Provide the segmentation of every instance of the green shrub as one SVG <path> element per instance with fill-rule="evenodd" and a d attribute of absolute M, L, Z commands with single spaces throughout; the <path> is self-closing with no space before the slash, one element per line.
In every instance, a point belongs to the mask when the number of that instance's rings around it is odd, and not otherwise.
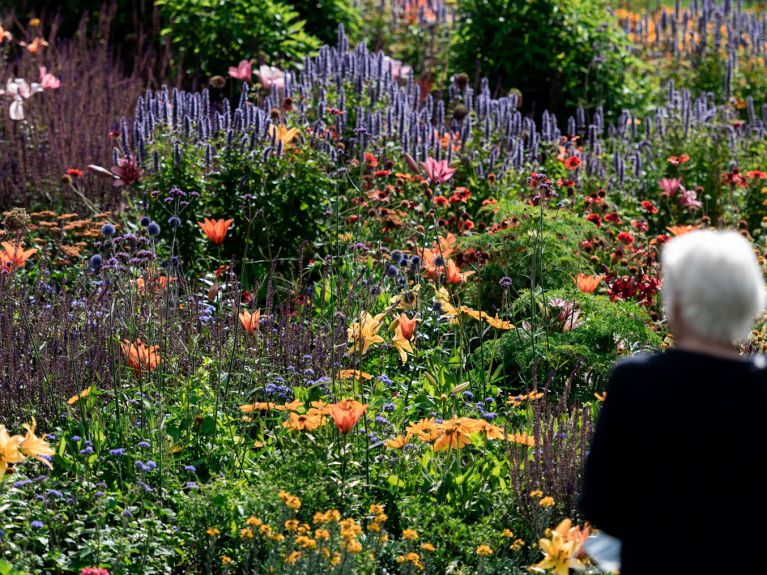
<path fill-rule="evenodd" d="M 608 3 L 602 0 L 461 0 L 458 5 L 458 17 L 452 44 L 452 71 L 468 73 L 476 82 L 483 76 L 488 77 L 492 88 L 499 90 L 520 89 L 525 106 L 529 109 L 571 113 L 579 104 L 589 109 L 603 104 L 606 109 L 620 113 L 621 108 L 641 108 L 647 95 L 645 74 L 641 73 L 639 60 L 631 55 L 629 40 L 608 12 Z"/>
<path fill-rule="evenodd" d="M 351 0 L 291 0 L 290 4 L 298 13 L 300 18 L 306 22 L 306 31 L 318 38 L 324 43 L 330 45 L 335 45 L 337 38 L 337 29 L 339 24 L 343 24 L 347 35 L 352 42 L 356 41 L 359 37 L 361 25 L 361 16 Z"/>
<path fill-rule="evenodd" d="M 507 333 L 494 343 L 490 354 L 485 350 L 484 357 L 493 357 L 495 362 L 502 362 L 512 387 L 524 388 L 533 382 L 527 380 L 534 365 L 538 374 L 537 386 L 542 387 L 549 373 L 554 372 L 554 383 L 561 384 L 573 373 L 573 388 L 578 396 L 588 399 L 592 391 L 601 391 L 611 367 L 619 357 L 659 347 L 661 342 L 660 336 L 652 330 L 651 321 L 646 309 L 634 302 L 612 301 L 606 296 L 585 294 L 572 289 L 523 291 L 512 305 L 512 315 L 518 328 Z"/>
<path fill-rule="evenodd" d="M 145 182 L 146 189 L 165 192 L 150 199 L 148 205 L 150 218 L 163 224 L 174 210 L 174 204 L 165 201 L 164 196 L 172 187 L 188 192 L 198 192 L 199 196 L 180 212 L 181 224 L 175 232 L 167 225 L 163 225 L 163 237 L 169 240 L 187 272 L 208 269 L 198 258 L 201 250 L 220 257 L 245 257 L 252 265 L 246 271 L 246 276 L 269 269 L 271 260 L 278 256 L 287 262 L 297 255 L 303 243 L 317 249 L 329 219 L 324 215 L 334 191 L 334 183 L 328 174 L 327 158 L 309 150 L 300 153 L 289 151 L 280 158 L 242 152 L 224 146 L 216 157 L 217 169 L 203 176 L 204 154 L 200 148 L 193 146 L 184 147 L 178 161 L 171 160 L 172 152 L 167 144 L 160 143 L 157 150 L 166 161 L 161 162 L 160 171 Z M 235 221 L 219 251 L 205 238 L 197 224 L 203 217 L 231 219 Z"/>
<path fill-rule="evenodd" d="M 301 61 L 305 55 L 319 46 L 319 41 L 304 30 L 304 23 L 289 5 L 272 0 L 251 1 L 247 0 L 229 0 L 222 2 L 215 0 L 157 0 L 164 26 L 162 36 L 168 39 L 179 59 L 178 63 L 191 76 L 226 74 L 227 68 L 246 58 L 262 59 L 271 64 Z"/>
<path fill-rule="evenodd" d="M 584 239 L 592 230 L 593 224 L 569 211 L 541 208 L 513 200 L 507 205 L 502 205 L 501 212 L 504 218 L 512 222 L 512 227 L 497 233 L 471 236 L 461 240 L 462 249 L 481 249 L 492 256 L 488 264 L 480 270 L 482 309 L 499 309 L 504 293 L 498 282 L 504 276 L 513 279 L 509 294 L 513 298 L 522 290 L 535 286 L 553 287 L 573 284 L 573 277 L 592 266 L 587 260 L 579 255 L 579 241 Z"/>

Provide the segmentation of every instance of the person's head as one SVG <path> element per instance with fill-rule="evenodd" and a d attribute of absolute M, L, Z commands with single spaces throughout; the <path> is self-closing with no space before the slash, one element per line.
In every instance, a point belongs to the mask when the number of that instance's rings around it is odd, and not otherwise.
<path fill-rule="evenodd" d="M 754 318 L 764 310 L 767 300 L 764 278 L 752 246 L 743 236 L 736 232 L 700 230 L 688 233 L 671 240 L 665 244 L 662 253 L 662 302 L 673 333 L 677 339 L 689 334 L 712 343 L 726 345 L 746 337 L 753 326 Z"/>

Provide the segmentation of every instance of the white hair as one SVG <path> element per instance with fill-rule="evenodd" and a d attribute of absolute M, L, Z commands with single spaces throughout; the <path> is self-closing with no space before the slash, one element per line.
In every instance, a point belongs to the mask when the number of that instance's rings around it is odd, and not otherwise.
<path fill-rule="evenodd" d="M 767 300 L 764 278 L 752 245 L 739 233 L 731 231 L 718 232 L 706 230 L 699 230 L 674 238 L 664 245 L 662 256 L 662 299 L 665 312 L 668 317 L 674 304 L 684 325 L 698 336 L 719 343 L 731 343 L 746 338 L 753 326 L 755 317 L 764 311 Z"/>

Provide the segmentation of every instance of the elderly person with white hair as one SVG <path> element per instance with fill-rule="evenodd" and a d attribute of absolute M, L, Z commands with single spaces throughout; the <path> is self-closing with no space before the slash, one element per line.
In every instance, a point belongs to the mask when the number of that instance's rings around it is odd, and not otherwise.
<path fill-rule="evenodd" d="M 767 374 L 762 356 L 755 359 L 740 356 L 735 343 L 747 337 L 756 316 L 764 311 L 766 300 L 764 279 L 751 244 L 736 232 L 695 231 L 668 241 L 662 252 L 662 301 L 676 347 L 663 353 L 641 354 L 620 362 L 613 370 L 586 463 L 583 490 L 579 502 L 582 513 L 598 529 L 621 540 L 621 575 L 767 574 L 767 560 L 764 555 L 767 515 Z"/>

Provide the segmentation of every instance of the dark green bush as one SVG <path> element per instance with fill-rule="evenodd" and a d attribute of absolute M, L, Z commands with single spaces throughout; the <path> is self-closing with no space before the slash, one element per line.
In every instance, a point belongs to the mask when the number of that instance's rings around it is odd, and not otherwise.
<path fill-rule="evenodd" d="M 298 13 L 287 4 L 272 0 L 262 0 L 255 2 L 248 0 L 157 0 L 155 4 L 159 7 L 163 22 L 162 36 L 168 39 L 179 59 L 178 63 L 190 76 L 226 75 L 229 66 L 237 65 L 240 60 L 250 58 L 264 61 L 271 65 L 287 62 L 300 62 L 306 54 L 319 46 L 319 41 L 304 30 L 305 23 L 299 19 Z"/>
<path fill-rule="evenodd" d="M 324 43 L 330 45 L 335 45 L 337 38 L 337 29 L 339 24 L 343 24 L 347 35 L 353 43 L 358 39 L 361 26 L 361 16 L 351 0 L 290 0 L 290 4 L 298 13 L 300 18 L 306 22 L 306 27 L 307 32 L 317 37 Z"/>
<path fill-rule="evenodd" d="M 602 0 L 460 0 L 452 46 L 452 72 L 466 72 L 476 81 L 486 75 L 495 91 L 504 91 L 514 88 L 521 90 L 525 107 L 539 112 L 545 109 L 561 113 L 571 113 L 579 104 L 589 109 L 603 104 L 606 109 L 620 113 L 621 109 L 642 107 L 647 94 L 645 74 L 641 73 L 639 60 L 631 56 L 629 40 L 609 12 L 609 2 Z"/>

